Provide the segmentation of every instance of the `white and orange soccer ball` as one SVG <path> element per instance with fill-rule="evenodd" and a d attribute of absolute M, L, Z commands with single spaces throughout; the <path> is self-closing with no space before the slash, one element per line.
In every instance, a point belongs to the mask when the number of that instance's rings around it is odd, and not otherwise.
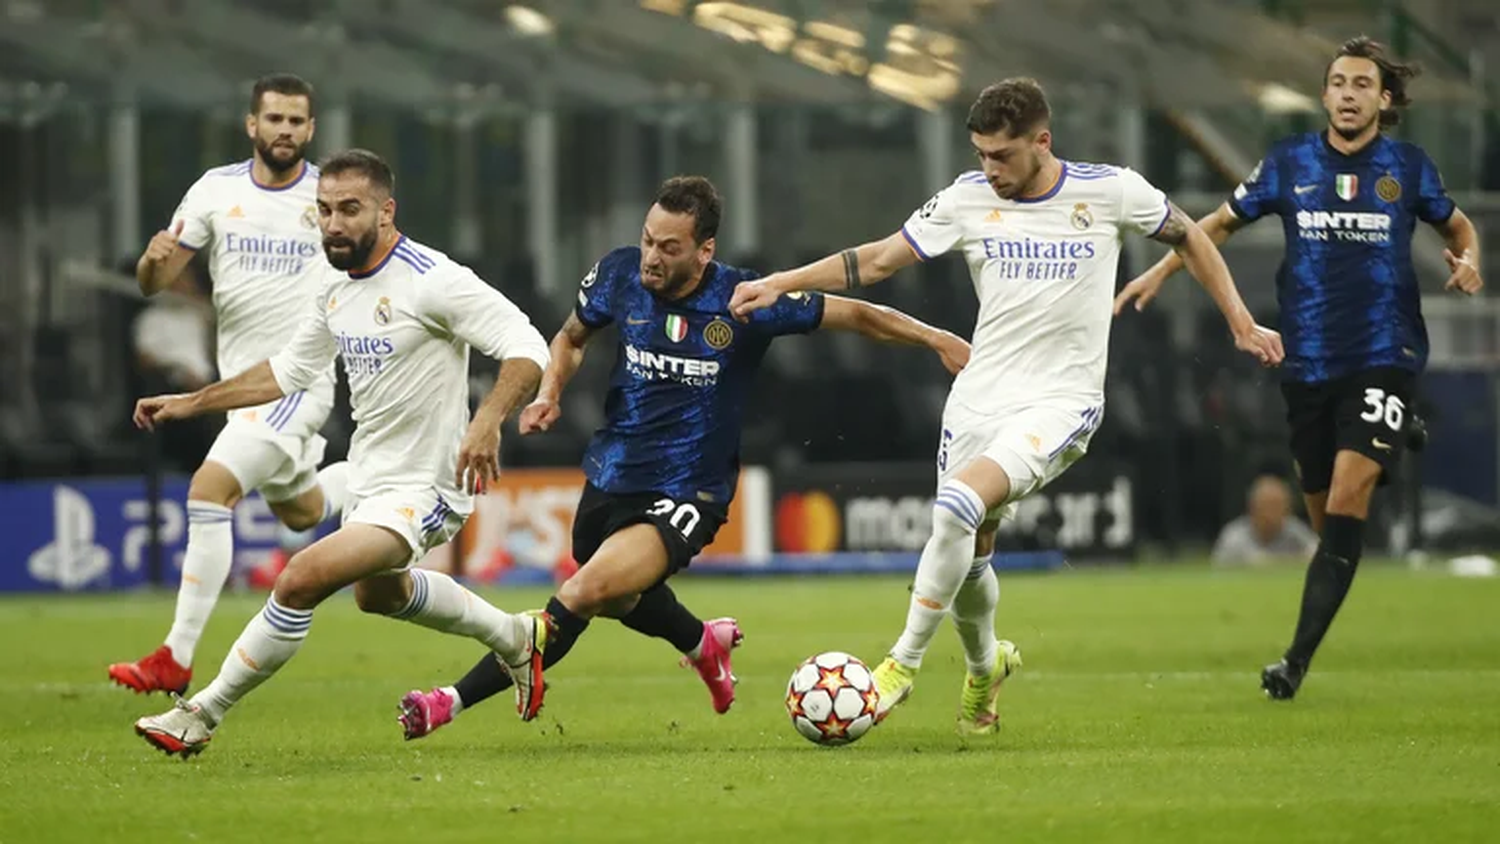
<path fill-rule="evenodd" d="M 858 658 L 846 653 L 834 651 L 817 654 L 800 664 L 790 678 L 785 699 L 786 708 L 795 728 L 802 736 L 819 745 L 834 746 L 852 743 L 864 735 L 874 724 L 878 695 L 870 668 Z"/>

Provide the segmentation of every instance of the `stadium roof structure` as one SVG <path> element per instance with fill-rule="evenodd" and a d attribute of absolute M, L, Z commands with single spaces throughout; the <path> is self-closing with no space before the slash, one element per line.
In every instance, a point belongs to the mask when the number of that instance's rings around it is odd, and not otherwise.
<path fill-rule="evenodd" d="M 71 101 L 110 102 L 125 98 L 156 106 L 209 107 L 239 102 L 249 80 L 273 69 L 305 74 L 328 96 L 351 101 L 449 112 L 458 107 L 526 110 L 544 102 L 566 107 L 640 108 L 744 101 L 834 105 L 894 101 L 929 108 L 969 97 L 990 81 L 1024 73 L 1051 83 L 1104 83 L 1137 93 L 1144 101 L 1179 109 L 1256 104 L 1268 88 L 1314 95 L 1333 42 L 1265 16 L 1255 3 L 1154 0 L 762 0 L 755 2 L 695 2 L 691 0 L 534 0 L 529 5 L 472 0 L 0 0 L 0 116 Z M 1466 79 L 1430 73 L 1421 90 L 1425 101 L 1477 101 Z"/>

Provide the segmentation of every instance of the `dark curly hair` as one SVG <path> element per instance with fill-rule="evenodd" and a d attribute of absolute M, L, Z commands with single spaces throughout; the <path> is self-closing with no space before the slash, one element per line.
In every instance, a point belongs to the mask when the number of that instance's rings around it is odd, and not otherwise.
<path fill-rule="evenodd" d="M 1382 90 L 1390 94 L 1390 107 L 1380 112 L 1379 127 L 1385 129 L 1398 125 L 1401 119 L 1398 109 L 1408 106 L 1412 101 L 1407 92 L 1407 84 L 1421 73 L 1421 67 L 1414 63 L 1403 63 L 1387 56 L 1385 45 L 1367 36 L 1362 35 L 1346 41 L 1330 61 L 1325 71 L 1325 89 L 1334 62 L 1343 57 L 1352 57 L 1370 60 L 1378 66 Z"/>

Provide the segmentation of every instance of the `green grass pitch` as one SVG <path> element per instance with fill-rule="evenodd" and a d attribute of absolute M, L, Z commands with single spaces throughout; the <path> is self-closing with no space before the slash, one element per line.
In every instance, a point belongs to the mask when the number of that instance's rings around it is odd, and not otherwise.
<path fill-rule="evenodd" d="M 1277 656 L 1293 625 L 1302 571 L 1222 572 L 1177 567 L 1002 576 L 1000 633 L 1021 645 L 1027 666 L 1003 691 L 1000 736 L 964 741 L 952 732 L 963 668 L 956 635 L 944 628 L 907 704 L 853 747 L 818 749 L 795 734 L 782 709 L 783 684 L 798 661 L 821 650 L 848 649 L 874 664 L 905 619 L 906 579 L 885 577 L 734 581 L 681 578 L 678 592 L 700 615 L 738 615 L 748 638 L 735 657 L 740 697 L 728 715 L 715 717 L 696 675 L 676 667 L 672 648 L 601 620 L 551 674 L 548 705 L 537 723 L 521 724 L 508 697 L 476 709 L 425 741 L 402 742 L 393 706 L 403 691 L 457 678 L 481 651 L 473 643 L 357 612 L 344 594 L 321 609 L 299 657 L 231 713 L 205 754 L 188 763 L 161 755 L 132 734 L 131 722 L 168 704 L 107 685 L 104 666 L 154 648 L 170 623 L 170 595 L 0 599 L 0 842 L 260 842 L 870 842 L 1472 842 L 1500 840 L 1500 581 L 1463 580 L 1367 564 L 1298 701 L 1269 703 L 1258 690 L 1258 667 Z M 262 596 L 224 599 L 200 649 L 196 687 L 205 684 Z M 529 589 L 487 595 L 508 610 L 539 606 L 546 593 Z"/>

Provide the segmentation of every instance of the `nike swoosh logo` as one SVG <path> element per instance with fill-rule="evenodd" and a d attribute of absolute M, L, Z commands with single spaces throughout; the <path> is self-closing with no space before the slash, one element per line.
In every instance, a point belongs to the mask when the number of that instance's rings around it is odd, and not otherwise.
<path fill-rule="evenodd" d="M 1391 445 L 1377 438 L 1373 438 L 1371 441 L 1372 446 L 1383 451 L 1389 451 L 1393 448 Z"/>
<path fill-rule="evenodd" d="M 1294 187 L 1294 193 L 1300 195 L 1316 190 L 1319 185 L 1314 184 L 1312 185 L 1303 185 Z"/>
<path fill-rule="evenodd" d="M 626 321 L 628 325 L 638 325 L 649 324 L 650 320 L 646 319 L 627 318 Z"/>
<path fill-rule="evenodd" d="M 720 664 L 718 673 L 715 679 L 716 682 L 722 682 L 729 679 L 729 674 L 722 662 Z"/>

